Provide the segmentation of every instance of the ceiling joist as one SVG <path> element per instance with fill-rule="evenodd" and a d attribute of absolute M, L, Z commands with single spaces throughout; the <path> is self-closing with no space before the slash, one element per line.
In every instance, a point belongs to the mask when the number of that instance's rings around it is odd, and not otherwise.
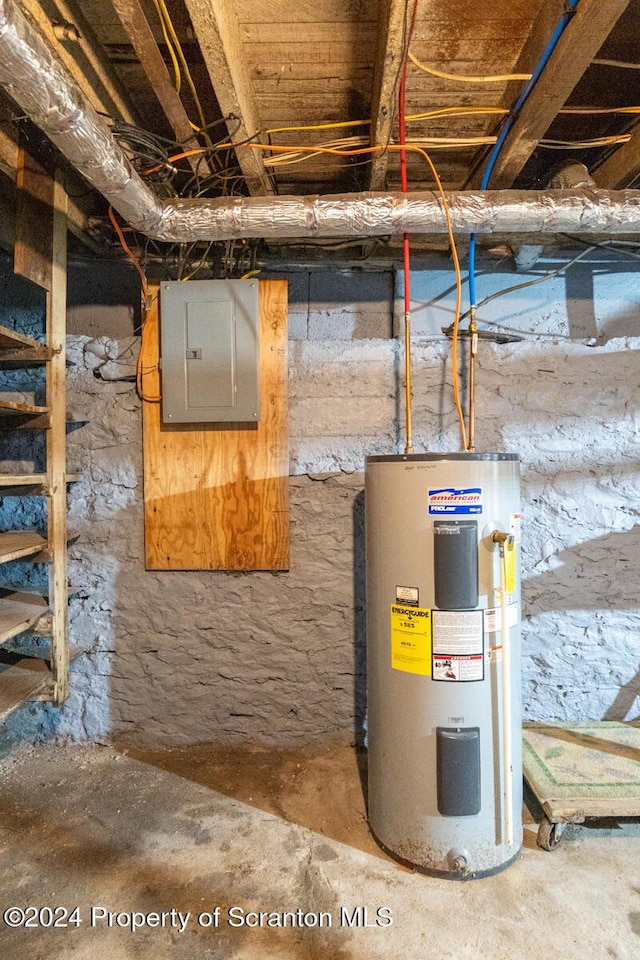
<path fill-rule="evenodd" d="M 40 31 L 96 110 L 124 122 L 135 124 L 139 123 L 139 117 L 128 93 L 115 77 L 107 59 L 96 40 L 91 27 L 75 4 L 66 0 L 20 0 L 20 4 L 37 24 Z M 54 27 L 56 23 L 71 24 L 75 29 L 76 38 L 59 39 Z"/>
<path fill-rule="evenodd" d="M 391 141 L 394 116 L 396 112 L 396 102 L 404 43 L 404 23 L 406 7 L 405 0 L 382 0 L 380 7 L 376 62 L 371 107 L 372 126 L 371 131 L 371 146 L 385 146 Z M 384 190 L 389 156 L 389 150 L 383 150 L 372 154 L 370 184 L 370 190 L 375 191 Z"/>
<path fill-rule="evenodd" d="M 629 141 L 620 147 L 596 169 L 590 172 L 597 186 L 607 185 L 614 189 L 630 187 L 634 185 L 640 175 L 640 126 L 636 126 Z"/>
<path fill-rule="evenodd" d="M 559 39 L 545 67 L 508 133 L 493 170 L 490 186 L 494 189 L 510 187 L 521 172 L 558 113 L 593 60 L 631 0 L 581 0 Z M 540 44 L 544 29 L 548 34 L 548 13 L 543 9 L 528 45 L 530 51 Z M 532 60 L 524 67 L 529 72 L 536 64 Z M 477 174 L 471 182 L 475 186 L 479 178 Z"/>
<path fill-rule="evenodd" d="M 174 86 L 150 25 L 138 0 L 112 0 L 112 4 L 129 39 L 161 107 L 175 134 L 176 140 L 188 148 L 199 148 L 200 144 L 195 137 L 190 121 L 179 95 Z M 206 176 L 211 170 L 205 159 L 193 156 L 187 158 L 193 170 Z"/>
<path fill-rule="evenodd" d="M 184 0 L 191 19 L 220 109 L 225 117 L 234 116 L 238 119 L 227 121 L 230 136 L 234 142 L 245 141 L 260 130 L 259 113 L 243 51 L 242 40 L 232 4 L 227 0 Z M 264 165 L 260 150 L 242 149 L 237 152 L 237 159 L 251 195 L 273 195 L 275 190 Z"/>

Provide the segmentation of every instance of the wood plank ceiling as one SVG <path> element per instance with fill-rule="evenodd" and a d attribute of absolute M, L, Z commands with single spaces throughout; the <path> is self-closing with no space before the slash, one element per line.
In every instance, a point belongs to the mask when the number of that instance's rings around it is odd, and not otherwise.
<path fill-rule="evenodd" d="M 208 149 L 173 163 L 180 172 L 172 178 L 164 170 L 159 189 L 214 194 L 323 194 L 400 188 L 397 90 L 414 0 L 19 0 L 15 0 L 31 15 L 99 110 L 118 121 L 192 149 Z M 640 175 L 640 130 L 635 113 L 566 113 L 575 108 L 607 109 L 640 106 L 640 70 L 593 61 L 639 62 L 640 5 L 626 0 L 579 0 L 563 35 L 506 138 L 490 186 L 543 187 L 557 164 L 572 158 L 586 164 L 600 187 L 633 186 Z M 453 5 L 445 0 L 418 0 L 411 54 L 427 68 L 461 76 L 530 74 L 567 6 L 566 0 L 481 0 Z M 525 81 L 464 82 L 436 76 L 408 62 L 406 91 L 407 140 L 426 146 L 447 189 L 477 187 L 490 146 L 523 89 Z M 408 159 L 409 190 L 433 188 L 433 177 L 422 156 L 411 153 Z M 343 149 L 372 145 L 392 148 L 350 157 L 298 152 L 334 140 Z M 15 126 L 0 124 L 0 168 L 10 173 L 15 157 Z M 137 137 L 128 143 L 142 170 L 150 161 Z M 230 140 L 241 145 L 233 153 L 214 146 Z M 338 124 L 354 124 L 322 129 L 280 129 Z M 417 119 L 415 115 L 444 110 L 449 113 Z M 0 102 L 3 117 L 11 116 L 10 105 Z M 604 139 L 600 147 L 584 146 L 585 142 Z M 287 153 L 263 149 L 269 146 L 289 148 Z M 168 156 L 181 149 L 167 144 Z"/>

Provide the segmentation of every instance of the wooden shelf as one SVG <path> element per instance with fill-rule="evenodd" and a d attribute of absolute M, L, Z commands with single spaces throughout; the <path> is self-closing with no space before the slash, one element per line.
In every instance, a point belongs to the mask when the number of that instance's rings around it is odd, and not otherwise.
<path fill-rule="evenodd" d="M 24 591 L 18 591 L 7 588 L 0 588 L 0 644 L 6 642 L 19 634 L 34 628 L 49 612 L 47 600 L 41 595 Z"/>
<path fill-rule="evenodd" d="M 22 334 L 10 328 L 0 325 L 0 350 L 20 348 L 35 348 L 45 345 L 26 334 Z"/>
<path fill-rule="evenodd" d="M 5 417 L 22 416 L 26 415 L 37 416 L 48 413 L 48 407 L 32 404 L 4 399 L 0 397 L 0 416 Z"/>
<path fill-rule="evenodd" d="M 49 408 L 26 404 L 27 410 L 18 409 L 16 403 L 9 407 L 9 402 L 0 400 L 0 431 L 47 430 L 51 427 L 51 417 Z M 87 423 L 86 419 L 79 418 L 71 413 L 68 413 L 66 419 L 67 426 L 78 426 Z"/>
<path fill-rule="evenodd" d="M 47 181 L 46 204 L 52 215 L 47 219 L 22 217 L 23 231 L 15 248 L 24 256 L 16 258 L 16 270 L 47 289 L 44 342 L 0 325 L 0 368 L 24 367 L 45 363 L 45 404 L 36 405 L 34 393 L 0 393 L 0 430 L 43 430 L 47 466 L 44 473 L 0 474 L 0 496 L 46 496 L 47 533 L 43 536 L 30 530 L 0 532 L 0 563 L 28 559 L 30 564 L 48 563 L 48 591 L 51 598 L 50 610 L 44 598 L 6 586 L 0 589 L 0 642 L 17 647 L 15 651 L 0 649 L 0 720 L 27 699 L 49 699 L 58 706 L 68 698 L 70 654 L 68 636 L 67 585 L 67 557 L 66 530 L 66 483 L 79 479 L 78 475 L 66 475 L 65 381 L 67 363 L 65 349 L 67 292 L 67 198 L 60 168 L 50 175 L 43 170 L 34 175 L 21 149 L 17 168 L 23 200 L 36 182 Z M 47 660 L 34 638 L 48 635 Z M 25 645 L 29 637 L 34 641 L 31 650 Z M 10 643 L 15 636 L 21 636 L 16 645 Z M 12 469 L 9 461 L 4 469 Z"/>
<path fill-rule="evenodd" d="M 36 699 L 40 699 L 42 694 L 49 690 L 52 683 L 52 676 L 47 661 L 40 658 L 23 656 L 5 651 L 0 650 L 0 721 L 4 719 L 25 701 Z"/>
<path fill-rule="evenodd" d="M 23 363 L 47 361 L 52 357 L 52 351 L 48 346 L 26 335 L 22 334 L 0 325 L 0 362 L 19 362 Z"/>
<path fill-rule="evenodd" d="M 39 534 L 31 531 L 11 531 L 0 533 L 0 563 L 29 557 L 39 553 L 47 548 L 47 540 Z"/>
<path fill-rule="evenodd" d="M 10 400 L 0 396 L 0 430 L 33 429 L 48 429 L 51 422 L 49 407 L 30 403 Z"/>
<path fill-rule="evenodd" d="M 52 700 L 54 692 L 54 683 L 49 660 L 39 656 L 19 654 L 0 649 L 0 722 L 27 701 L 42 700 Z M 70 664 L 85 652 L 79 648 L 71 648 L 70 653 Z"/>
<path fill-rule="evenodd" d="M 49 488 L 46 474 L 24 474 L 20 475 L 4 474 L 0 474 L 0 497 L 13 496 L 46 495 L 49 493 Z M 80 474 L 67 474 L 66 481 L 68 483 L 78 482 L 81 478 Z"/>
<path fill-rule="evenodd" d="M 42 563 L 49 564 L 53 562 L 54 558 L 54 553 L 50 548 L 47 542 L 44 540 L 43 548 L 31 556 L 31 561 L 35 563 Z M 66 545 L 72 544 L 79 539 L 80 534 L 76 531 L 69 531 L 68 529 L 66 536 Z"/>

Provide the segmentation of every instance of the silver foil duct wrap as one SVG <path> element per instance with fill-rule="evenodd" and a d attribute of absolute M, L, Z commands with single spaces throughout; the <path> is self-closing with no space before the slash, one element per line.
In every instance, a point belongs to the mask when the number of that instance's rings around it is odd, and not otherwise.
<path fill-rule="evenodd" d="M 133 228 L 155 239 L 176 242 L 246 238 L 336 238 L 447 233 L 442 198 L 435 192 L 264 198 L 235 198 L 166 200 L 159 197 L 143 182 L 112 135 L 107 123 L 98 115 L 34 25 L 29 22 L 11 0 L 0 0 L 0 83 L 65 156 L 72 166 L 108 201 Z M 527 234 L 564 233 L 614 235 L 640 234 L 640 191 L 611 191 L 580 188 L 571 190 L 454 192 L 446 193 L 455 234 Z"/>

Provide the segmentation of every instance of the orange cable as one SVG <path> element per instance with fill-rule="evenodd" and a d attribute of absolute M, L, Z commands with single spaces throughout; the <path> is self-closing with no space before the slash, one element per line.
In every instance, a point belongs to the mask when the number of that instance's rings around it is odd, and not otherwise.
<path fill-rule="evenodd" d="M 108 213 L 111 222 L 116 232 L 122 247 L 130 260 L 136 269 L 141 279 L 143 296 L 146 301 L 148 294 L 148 282 L 144 271 L 139 261 L 129 247 L 125 239 L 122 229 L 117 221 L 113 207 L 110 204 Z"/>
<path fill-rule="evenodd" d="M 150 396 L 144 393 L 143 381 L 145 376 L 153 373 L 158 372 L 158 363 L 148 364 L 145 363 L 148 352 L 148 341 L 147 332 L 149 320 L 147 315 L 144 321 L 141 330 L 141 340 L 136 371 L 136 384 L 138 395 L 142 401 L 150 403 L 158 403 L 162 400 L 161 395 Z"/>
<path fill-rule="evenodd" d="M 194 148 L 169 157 L 167 159 L 164 163 L 158 164 L 150 168 L 146 169 L 140 172 L 144 176 L 157 172 L 162 169 L 168 164 L 180 159 L 187 158 L 190 156 L 201 154 L 207 152 L 211 148 L 205 147 L 203 148 Z"/>
<path fill-rule="evenodd" d="M 461 272 L 450 215 L 450 211 L 445 192 L 435 166 L 427 152 L 419 147 L 415 151 L 420 153 L 426 160 L 432 172 L 442 199 L 456 279 L 456 299 L 454 319 L 452 333 L 452 372 L 454 401 L 460 426 L 462 445 L 464 451 L 469 450 L 460 394 L 457 348 L 458 344 L 458 334 L 461 309 L 462 287 L 462 279 Z"/>
<path fill-rule="evenodd" d="M 117 220 L 111 204 L 108 211 L 110 220 L 113 225 L 122 247 L 139 274 L 141 280 L 143 297 L 143 320 L 141 330 L 141 340 L 136 369 L 136 385 L 138 394 L 141 400 L 148 402 L 160 402 L 161 396 L 148 396 L 143 392 L 143 376 L 159 369 L 157 364 L 145 366 L 144 360 L 148 351 L 148 341 L 144 334 L 147 323 L 147 315 L 146 310 L 149 293 L 147 278 L 141 264 L 128 245 L 123 232 Z"/>

